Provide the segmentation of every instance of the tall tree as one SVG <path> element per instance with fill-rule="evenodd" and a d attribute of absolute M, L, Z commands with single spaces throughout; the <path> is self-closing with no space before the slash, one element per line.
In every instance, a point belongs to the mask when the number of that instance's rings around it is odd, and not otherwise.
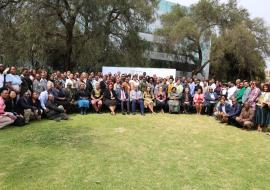
<path fill-rule="evenodd" d="M 141 43 L 138 37 L 138 32 L 143 31 L 146 24 L 152 19 L 155 6 L 157 5 L 158 0 L 140 0 L 136 1 L 114 0 L 95 0 L 91 1 L 85 0 L 20 0 L 21 6 L 19 7 L 13 3 L 6 3 L 0 11 L 0 16 L 5 22 L 0 24 L 0 42 L 2 46 L 0 48 L 0 54 L 6 57 L 13 54 L 12 50 L 16 52 L 16 56 L 13 57 L 13 63 L 24 63 L 35 62 L 33 58 L 37 59 L 44 64 L 48 64 L 58 68 L 67 69 L 73 69 L 77 66 L 99 69 L 104 64 L 125 64 L 124 61 L 129 59 L 122 59 L 123 55 L 128 56 L 136 56 L 132 53 L 126 54 L 126 52 L 143 52 L 144 46 L 127 43 L 131 38 Z M 143 54 L 139 57 L 136 53 L 137 59 L 143 60 Z M 8 33 L 9 38 L 5 37 Z"/>
<path fill-rule="evenodd" d="M 249 60 L 249 54 L 240 54 L 235 52 L 238 47 L 240 51 L 242 45 L 244 45 L 243 37 L 237 36 L 237 32 L 245 32 L 246 40 L 254 41 L 254 44 L 247 44 L 248 52 L 257 52 L 256 55 L 259 59 L 253 59 L 257 64 L 261 65 L 265 57 L 270 55 L 268 46 L 269 38 L 269 31 L 263 22 L 257 19 L 257 21 L 251 19 L 247 10 L 238 6 L 237 0 L 230 0 L 226 3 L 222 3 L 218 0 L 201 0 L 189 8 L 178 6 L 173 7 L 172 11 L 161 18 L 163 28 L 157 31 L 157 34 L 165 37 L 165 42 L 163 45 L 167 48 L 169 52 L 174 53 L 176 56 L 187 57 L 187 62 L 196 64 L 192 74 L 200 73 L 208 63 L 217 65 L 217 60 L 221 60 L 220 55 L 225 55 L 228 50 L 223 48 L 227 44 L 227 48 L 231 47 L 230 52 L 234 54 L 235 58 L 239 60 Z M 214 45 L 211 49 L 211 55 L 208 59 L 208 56 L 203 54 L 203 45 L 210 42 Z M 228 45 L 233 36 L 238 43 Z M 239 26 L 242 26 L 242 31 L 238 31 L 240 30 Z M 243 64 L 248 64 L 249 62 L 245 61 Z M 232 60 L 226 60 L 231 63 Z M 224 45 L 220 43 L 224 41 Z M 253 68 L 251 64 L 249 68 Z"/>

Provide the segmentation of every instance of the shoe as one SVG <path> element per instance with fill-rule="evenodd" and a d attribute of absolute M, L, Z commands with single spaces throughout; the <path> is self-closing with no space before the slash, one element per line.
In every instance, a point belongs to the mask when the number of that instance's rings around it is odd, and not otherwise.
<path fill-rule="evenodd" d="M 132 115 L 136 115 L 136 113 L 132 113 Z"/>
<path fill-rule="evenodd" d="M 140 115 L 145 116 L 145 114 L 143 113 Z"/>
<path fill-rule="evenodd" d="M 122 115 L 126 115 L 126 113 L 124 112 L 122 112 Z"/>
<path fill-rule="evenodd" d="M 127 112 L 127 115 L 130 115 L 130 112 Z"/>

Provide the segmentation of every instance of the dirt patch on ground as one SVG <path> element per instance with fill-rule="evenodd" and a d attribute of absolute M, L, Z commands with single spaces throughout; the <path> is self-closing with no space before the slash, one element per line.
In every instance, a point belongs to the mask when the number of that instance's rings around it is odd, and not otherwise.
<path fill-rule="evenodd" d="M 117 133 L 123 133 L 127 130 L 124 128 L 116 128 L 115 131 Z"/>

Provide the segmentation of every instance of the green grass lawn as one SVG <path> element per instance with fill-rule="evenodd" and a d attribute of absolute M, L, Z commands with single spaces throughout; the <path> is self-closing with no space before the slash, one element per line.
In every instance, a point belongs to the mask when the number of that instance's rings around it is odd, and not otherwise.
<path fill-rule="evenodd" d="M 270 189 L 270 137 L 256 132 L 246 132 L 230 126 L 220 124 L 212 118 L 204 116 L 188 115 L 147 115 L 143 117 L 139 115 L 133 116 L 111 116 L 107 114 L 99 115 L 90 114 L 86 116 L 73 116 L 72 120 L 62 122 L 48 121 L 36 122 L 24 128 L 11 128 L 0 131 L 0 189 L 16 189 L 21 190 L 28 189 L 76 189 L 121 189 L 125 190 L 132 189 L 173 189 L 215 189 Z"/>

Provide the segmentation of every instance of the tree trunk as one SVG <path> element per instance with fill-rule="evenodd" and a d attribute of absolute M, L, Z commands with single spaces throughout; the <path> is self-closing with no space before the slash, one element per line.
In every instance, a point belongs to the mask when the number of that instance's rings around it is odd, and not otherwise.
<path fill-rule="evenodd" d="M 66 28 L 66 45 L 65 62 L 65 68 L 66 70 L 70 70 L 74 69 L 74 65 L 71 58 L 72 57 L 73 47 L 73 26 L 69 26 L 67 27 Z"/>
<path fill-rule="evenodd" d="M 202 71 L 205 66 L 202 68 L 202 62 L 203 58 L 202 51 L 200 44 L 198 44 L 198 53 L 199 57 L 198 62 L 194 70 L 192 71 L 192 75 L 195 75 Z"/>

